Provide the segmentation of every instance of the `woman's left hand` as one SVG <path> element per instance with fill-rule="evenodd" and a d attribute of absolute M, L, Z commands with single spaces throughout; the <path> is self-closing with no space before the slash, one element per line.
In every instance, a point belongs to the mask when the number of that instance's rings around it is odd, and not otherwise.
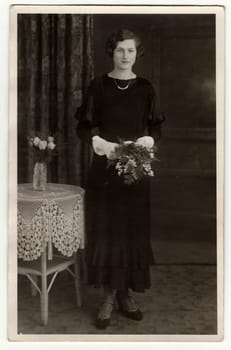
<path fill-rule="evenodd" d="M 155 142 L 154 143 L 154 139 L 150 136 L 145 136 L 138 138 L 135 143 L 139 145 L 141 145 L 147 148 L 151 148 L 153 147 Z"/>

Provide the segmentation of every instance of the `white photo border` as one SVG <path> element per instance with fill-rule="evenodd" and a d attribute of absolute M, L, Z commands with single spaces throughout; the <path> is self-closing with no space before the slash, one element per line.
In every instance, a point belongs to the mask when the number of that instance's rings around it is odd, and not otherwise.
<path fill-rule="evenodd" d="M 172 6 L 142 5 L 109 5 L 73 5 L 69 6 L 63 5 L 12 5 L 10 9 L 10 34 L 9 65 L 10 69 L 9 74 L 9 124 L 8 128 L 9 144 L 9 182 L 8 191 L 9 205 L 8 210 L 9 214 L 8 219 L 8 339 L 14 341 L 108 341 L 118 342 L 116 341 L 157 342 L 194 342 L 221 341 L 223 338 L 224 301 L 223 297 L 224 287 L 224 266 L 223 262 L 224 244 L 223 234 L 224 216 L 224 128 L 224 7 L 220 6 L 180 6 L 176 5 Z M 216 14 L 216 106 L 217 122 L 216 135 L 217 149 L 216 153 L 217 159 L 217 271 L 218 331 L 216 335 L 111 335 L 74 335 L 70 334 L 44 335 L 39 334 L 33 335 L 21 335 L 17 333 L 17 220 L 16 222 L 17 214 L 17 15 L 20 13 L 26 14 L 37 13 L 51 13 L 55 14 L 62 13 L 71 14 L 78 13 L 83 14 L 112 13 L 145 14 L 143 13 L 163 14 Z"/>

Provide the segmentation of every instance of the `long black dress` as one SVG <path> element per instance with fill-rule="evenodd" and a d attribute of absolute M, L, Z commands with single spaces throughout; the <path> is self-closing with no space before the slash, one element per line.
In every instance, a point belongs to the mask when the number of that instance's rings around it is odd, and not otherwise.
<path fill-rule="evenodd" d="M 130 288 L 137 292 L 141 292 L 150 287 L 150 267 L 153 263 L 153 257 L 150 240 L 150 234 L 149 177 L 137 183 L 130 185 L 124 184 L 122 177 L 118 176 L 115 169 L 107 166 L 107 157 L 94 154 L 86 190 L 87 256 L 88 274 L 89 283 L 94 285 L 107 284 L 116 289 L 123 289 Z M 86 97 L 82 106 L 77 113 L 78 125 L 77 130 L 78 136 L 89 143 L 93 135 L 98 135 L 108 141 L 118 142 L 119 138 L 134 141 L 139 137 L 150 135 L 154 137 L 155 141 L 160 137 L 160 124 L 164 119 L 160 112 L 154 91 L 150 83 L 146 79 L 139 77 L 131 80 L 128 88 L 124 90 L 118 89 L 114 80 L 107 75 L 93 79 L 91 83 Z M 117 85 L 128 84 L 128 81 L 117 80 Z"/>

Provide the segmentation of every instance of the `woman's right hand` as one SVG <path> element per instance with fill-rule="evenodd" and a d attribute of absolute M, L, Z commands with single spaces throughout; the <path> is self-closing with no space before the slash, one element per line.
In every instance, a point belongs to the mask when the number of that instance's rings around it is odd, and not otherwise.
<path fill-rule="evenodd" d="M 92 139 L 92 144 L 94 151 L 96 154 L 101 156 L 105 154 L 108 159 L 113 159 L 115 158 L 114 151 L 115 153 L 115 148 L 119 145 L 116 143 L 110 142 L 98 136 L 93 136 Z"/>

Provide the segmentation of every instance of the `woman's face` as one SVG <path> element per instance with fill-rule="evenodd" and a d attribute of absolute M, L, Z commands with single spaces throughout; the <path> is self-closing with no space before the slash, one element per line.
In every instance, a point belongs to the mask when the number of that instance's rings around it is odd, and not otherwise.
<path fill-rule="evenodd" d="M 136 48 L 136 44 L 134 39 L 125 39 L 127 40 L 119 41 L 117 44 L 116 48 L 114 49 L 113 56 L 114 64 L 115 68 L 122 70 L 130 70 L 134 64 L 136 60 L 136 56 L 137 52 Z"/>

